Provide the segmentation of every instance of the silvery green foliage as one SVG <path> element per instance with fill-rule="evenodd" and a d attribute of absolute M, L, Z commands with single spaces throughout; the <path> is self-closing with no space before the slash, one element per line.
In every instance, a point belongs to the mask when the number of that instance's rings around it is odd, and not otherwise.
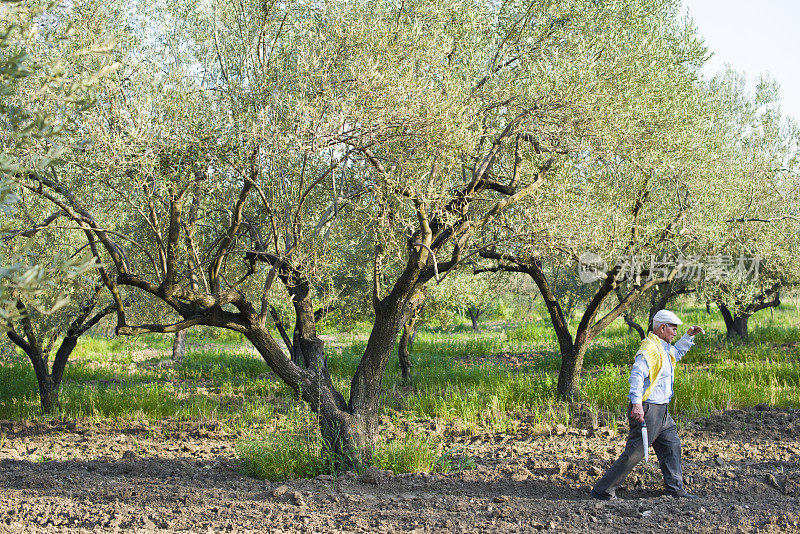
<path fill-rule="evenodd" d="M 3 247 L 0 251 L 0 332 L 8 329 L 11 323 L 20 317 L 22 307 L 19 303 L 24 302 L 28 309 L 33 309 L 44 314 L 51 314 L 66 305 L 69 301 L 65 288 L 65 282 L 72 281 L 93 267 L 93 260 L 82 256 L 74 257 L 64 254 L 45 255 L 34 251 L 27 243 L 19 244 L 13 242 L 16 232 L 12 222 L 17 218 L 16 207 L 18 199 L 11 191 L 8 181 L 4 180 L 0 184 L 0 234 L 3 240 Z"/>
<path fill-rule="evenodd" d="M 111 155 L 101 169 L 108 182 L 130 202 L 142 207 L 141 186 L 151 181 L 151 192 L 162 197 L 195 166 L 214 172 L 202 193 L 216 204 L 233 196 L 241 174 L 256 164 L 261 192 L 272 208 L 268 212 L 249 202 L 251 219 L 274 222 L 277 246 L 315 277 L 342 270 L 336 264 L 344 248 L 360 248 L 366 258 L 374 248 L 365 244 L 365 232 L 378 234 L 386 272 L 403 258 L 407 228 L 416 226 L 421 210 L 447 224 L 446 208 L 475 157 L 518 115 L 517 130 L 546 150 L 562 150 L 555 164 L 559 173 L 531 202 L 507 211 L 509 230 L 521 233 L 533 227 L 549 227 L 550 234 L 537 237 L 562 245 L 623 250 L 628 236 L 623 227 L 635 195 L 651 187 L 671 188 L 696 179 L 697 155 L 704 153 L 695 112 L 704 105 L 696 74 L 705 52 L 693 33 L 677 19 L 675 2 L 650 0 L 620 3 L 569 1 L 487 3 L 462 0 L 455 2 L 230 2 L 142 3 L 159 28 L 142 26 L 138 65 L 106 99 L 120 112 L 112 124 L 102 119 L 92 126 L 99 148 Z M 516 166 L 512 141 L 496 156 L 496 176 L 518 175 L 518 188 L 534 182 L 540 167 L 553 153 L 537 153 L 529 141 L 519 141 L 521 164 Z M 653 201 L 647 216 L 655 230 L 642 233 L 651 238 L 673 215 Z M 354 147 L 370 146 L 387 172 L 371 171 L 363 154 L 347 152 Z M 201 211 L 213 225 L 211 208 Z M 320 177 L 310 196 L 302 195 Z M 332 206 L 339 217 L 325 217 Z M 490 190 L 485 205 L 497 198 Z M 322 177 L 329 165 L 337 169 Z"/>
<path fill-rule="evenodd" d="M 54 47 L 66 43 L 70 33 L 67 24 L 52 30 L 53 21 L 47 19 L 55 4 L 42 1 L 4 1 L 0 7 L 0 158 L 0 235 L 3 247 L 0 251 L 0 330 L 6 330 L 13 321 L 19 318 L 23 306 L 49 315 L 69 302 L 65 283 L 70 284 L 93 267 L 94 261 L 84 254 L 74 255 L 64 250 L 53 252 L 60 247 L 35 247 L 26 242 L 24 222 L 19 205 L 20 199 L 13 191 L 14 181 L 26 174 L 39 174 L 53 171 L 58 164 L 66 138 L 75 131 L 80 111 L 92 106 L 91 89 L 103 77 L 116 67 L 112 64 L 98 70 L 77 75 L 68 72 Z M 110 44 L 106 42 L 89 49 L 75 51 L 80 54 L 105 52 Z"/>
<path fill-rule="evenodd" d="M 706 299 L 725 305 L 734 313 L 744 312 L 776 292 L 800 283 L 800 257 L 796 252 L 800 244 L 800 130 L 796 123 L 781 115 L 778 85 L 767 78 L 760 78 L 753 91 L 748 91 L 745 77 L 729 69 L 710 81 L 718 131 L 726 133 L 718 139 L 722 156 L 713 171 L 728 177 L 728 185 L 721 192 L 715 209 L 724 215 L 725 224 L 707 245 L 707 255 L 728 262 L 726 276 L 703 276 L 701 290 Z"/>

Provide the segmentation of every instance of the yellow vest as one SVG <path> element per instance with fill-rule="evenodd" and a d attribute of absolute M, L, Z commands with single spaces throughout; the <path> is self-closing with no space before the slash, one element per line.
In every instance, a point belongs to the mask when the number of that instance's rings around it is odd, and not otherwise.
<path fill-rule="evenodd" d="M 641 353 L 647 362 L 649 367 L 649 377 L 650 383 L 648 387 L 645 391 L 642 398 L 643 403 L 649 397 L 652 387 L 657 381 L 661 374 L 666 355 L 661 339 L 652 332 L 650 332 L 643 341 L 637 353 Z M 674 353 L 674 347 L 670 347 L 669 356 L 674 369 L 676 361 Z"/>

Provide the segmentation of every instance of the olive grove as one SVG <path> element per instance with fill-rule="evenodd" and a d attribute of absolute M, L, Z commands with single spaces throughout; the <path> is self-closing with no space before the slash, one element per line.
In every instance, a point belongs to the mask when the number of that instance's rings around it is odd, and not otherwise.
<path fill-rule="evenodd" d="M 440 282 L 450 270 L 482 258 L 530 267 L 556 325 L 563 314 L 536 275 L 541 262 L 600 249 L 623 255 L 666 250 L 677 253 L 717 229 L 716 213 L 708 209 L 713 188 L 726 179 L 721 173 L 700 173 L 713 133 L 702 111 L 709 99 L 697 74 L 706 53 L 690 27 L 679 19 L 676 1 L 638 0 L 622 3 L 558 1 L 449 2 L 360 0 L 353 2 L 142 2 L 133 9 L 89 0 L 65 7 L 61 20 L 69 21 L 75 48 L 112 35 L 118 43 L 110 57 L 64 58 L 67 72 L 121 65 L 112 76 L 100 79 L 96 105 L 81 112 L 81 128 L 59 153 L 60 170 L 39 169 L 14 175 L 17 186 L 60 213 L 85 235 L 116 316 L 116 334 L 176 333 L 197 325 L 229 329 L 245 336 L 273 371 L 317 412 L 326 452 L 342 467 L 367 465 L 376 439 L 381 382 L 401 328 L 419 306 L 424 284 Z M 372 326 L 363 356 L 347 388 L 334 386 L 316 323 L 338 299 L 337 277 L 355 264 L 368 267 L 368 283 L 350 285 L 373 310 Z M 573 340 L 563 336 L 561 394 L 575 392 L 586 343 L 623 310 L 595 319 L 606 297 L 614 291 L 620 267 L 617 263 L 601 281 Z M 285 328 L 278 309 L 288 303 L 294 315 L 293 329 Z M 655 282 L 637 283 L 624 301 L 630 302 Z"/>

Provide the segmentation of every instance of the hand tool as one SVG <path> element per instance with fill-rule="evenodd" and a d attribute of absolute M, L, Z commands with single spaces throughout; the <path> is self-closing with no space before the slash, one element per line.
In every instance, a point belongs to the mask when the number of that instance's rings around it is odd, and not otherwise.
<path fill-rule="evenodd" d="M 641 431 L 644 450 L 644 461 L 647 462 L 649 461 L 649 449 L 648 434 L 646 424 L 643 420 L 641 423 Z"/>

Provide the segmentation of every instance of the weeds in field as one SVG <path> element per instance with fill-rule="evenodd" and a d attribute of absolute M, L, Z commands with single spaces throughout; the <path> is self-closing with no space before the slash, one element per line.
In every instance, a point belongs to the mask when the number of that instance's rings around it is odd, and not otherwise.
<path fill-rule="evenodd" d="M 244 473 L 255 478 L 277 481 L 293 478 L 311 478 L 321 474 L 337 474 L 333 462 L 328 462 L 322 452 L 321 443 L 316 434 L 301 432 L 291 433 L 287 432 L 262 436 L 241 441 L 237 447 Z M 400 439 L 382 443 L 375 451 L 373 457 L 373 465 L 397 473 L 423 472 L 440 473 L 474 468 L 474 460 L 453 451 L 443 451 L 442 445 L 430 439 L 407 435 Z"/>
<path fill-rule="evenodd" d="M 277 481 L 293 478 L 310 478 L 322 474 L 338 475 L 334 463 L 328 460 L 324 454 L 319 434 L 308 428 L 310 417 L 300 418 L 290 415 L 282 421 L 282 431 L 265 433 L 239 441 L 237 449 L 244 473 L 255 478 Z M 428 437 L 421 437 L 407 434 L 399 439 L 381 441 L 373 454 L 373 465 L 397 473 L 423 472 L 442 473 L 471 469 L 475 467 L 475 461 L 461 448 L 445 450 L 441 441 Z"/>
<path fill-rule="evenodd" d="M 587 376 L 581 390 L 581 395 L 591 405 L 607 411 L 616 412 L 625 407 L 627 402 L 628 386 L 628 367 L 610 365 L 602 368 L 592 375 Z"/>
<path fill-rule="evenodd" d="M 242 465 L 243 472 L 251 477 L 273 481 L 282 480 L 290 478 L 311 478 L 323 473 L 330 472 L 330 469 L 325 469 L 319 445 L 319 440 L 308 434 L 276 434 L 254 439 L 244 440 L 237 445 L 237 449 Z"/>
<path fill-rule="evenodd" d="M 446 450 L 436 459 L 436 471 L 443 473 L 457 472 L 471 470 L 477 467 L 475 459 L 469 455 L 464 447 L 455 447 Z"/>
<path fill-rule="evenodd" d="M 376 450 L 373 457 L 374 464 L 382 469 L 390 470 L 395 473 L 424 472 L 438 472 L 445 465 L 438 461 L 442 454 L 441 444 L 427 437 L 418 437 L 407 433 L 403 438 L 382 443 Z"/>

